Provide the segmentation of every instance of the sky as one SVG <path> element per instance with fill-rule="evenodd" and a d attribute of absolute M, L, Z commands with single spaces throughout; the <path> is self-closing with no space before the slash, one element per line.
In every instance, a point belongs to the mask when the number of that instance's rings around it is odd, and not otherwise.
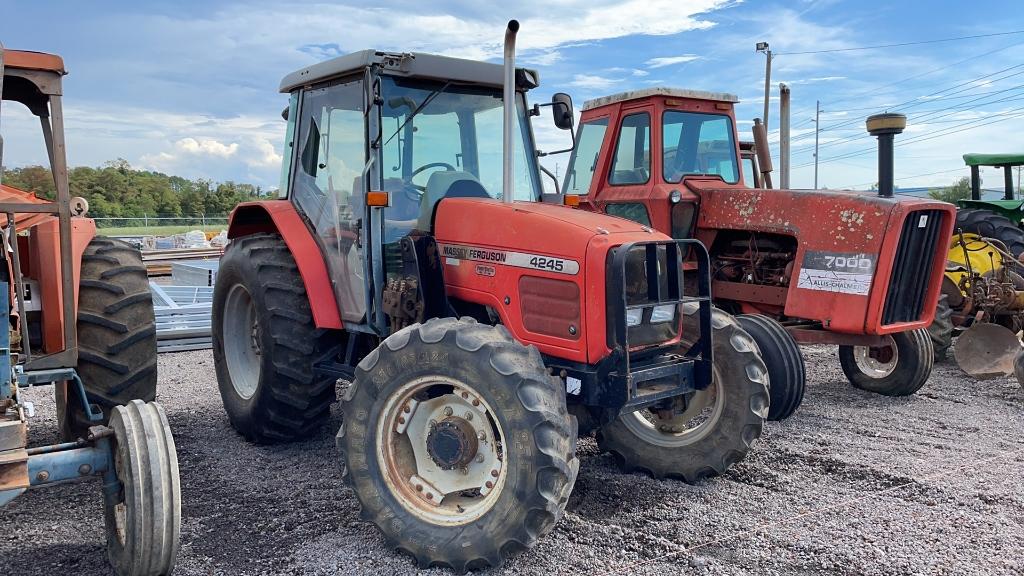
<path fill-rule="evenodd" d="M 277 90 L 281 77 L 303 66 L 357 50 L 419 51 L 500 62 L 503 29 L 508 18 L 520 19 L 518 64 L 540 70 L 541 87 L 529 94 L 532 101 L 548 101 L 555 91 L 571 93 L 578 110 L 587 99 L 633 89 L 662 86 L 734 93 L 741 99 L 735 110 L 742 139 L 750 139 L 751 120 L 763 114 L 765 55 L 755 52 L 755 43 L 766 40 L 774 53 L 769 139 L 777 156 L 779 82 L 788 84 L 792 95 L 792 188 L 812 188 L 816 100 L 821 102 L 819 187 L 866 189 L 876 182 L 876 142 L 864 133 L 865 116 L 888 110 L 908 114 L 908 129 L 897 138 L 895 173 L 898 187 L 942 186 L 968 174 L 961 156 L 967 152 L 1024 152 L 1024 14 L 1018 0 L 912 0 L 896 2 L 816 0 L 560 0 L 506 2 L 497 7 L 467 0 L 399 0 L 368 3 L 192 0 L 56 2 L 0 0 L 0 40 L 6 47 L 62 54 L 69 72 L 63 85 L 69 164 L 95 166 L 122 157 L 133 166 L 193 178 L 247 182 L 274 189 L 278 182 L 284 126 L 280 114 L 287 98 Z M 18 104 L 2 109 L 5 166 L 47 164 L 37 122 Z M 534 120 L 539 148 L 551 150 L 569 144 L 568 134 L 553 129 L 547 114 Z M 997 36 L 862 50 L 849 49 L 1005 33 Z M 981 172 L 986 186 L 1001 187 L 1002 174 L 991 168 Z M 545 165 L 562 172 L 568 156 L 545 157 Z"/>

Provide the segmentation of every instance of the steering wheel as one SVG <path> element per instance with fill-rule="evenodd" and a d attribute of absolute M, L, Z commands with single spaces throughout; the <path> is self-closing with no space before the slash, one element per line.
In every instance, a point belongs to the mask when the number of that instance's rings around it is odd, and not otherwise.
<path fill-rule="evenodd" d="M 444 168 L 448 171 L 457 171 L 457 168 L 452 165 L 445 162 L 432 162 L 419 167 L 412 171 L 409 177 L 408 185 L 414 188 L 422 193 L 426 191 L 426 186 L 415 184 L 412 181 L 415 176 L 429 169 L 436 168 Z"/>

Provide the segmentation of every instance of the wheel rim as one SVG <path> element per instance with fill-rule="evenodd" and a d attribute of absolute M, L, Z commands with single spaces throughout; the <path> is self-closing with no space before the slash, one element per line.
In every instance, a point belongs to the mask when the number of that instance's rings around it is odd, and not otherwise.
<path fill-rule="evenodd" d="M 715 369 L 712 383 L 707 389 L 694 392 L 687 397 L 685 406 L 682 398 L 677 398 L 672 407 L 663 410 L 645 409 L 623 415 L 622 422 L 631 432 L 650 444 L 670 448 L 676 448 L 698 443 L 714 430 L 723 415 L 725 403 L 725 396 L 719 384 L 721 379 Z"/>
<path fill-rule="evenodd" d="M 876 379 L 882 379 L 892 374 L 898 364 L 899 356 L 898 349 L 892 337 L 887 335 L 886 344 L 878 347 L 856 346 L 853 351 L 854 361 L 860 371 L 867 376 Z"/>
<path fill-rule="evenodd" d="M 230 289 L 225 302 L 223 316 L 223 341 L 224 353 L 232 387 L 241 398 L 248 399 L 254 395 L 258 386 L 260 375 L 261 353 L 259 341 L 259 327 L 253 302 L 248 290 L 240 284 L 236 284 Z"/>
<path fill-rule="evenodd" d="M 390 395 L 384 406 L 375 437 L 376 452 L 386 485 L 403 507 L 424 520 L 437 525 L 461 525 L 477 520 L 493 507 L 504 486 L 507 474 L 504 435 L 494 411 L 482 397 L 464 383 L 443 376 L 428 376 L 411 381 Z"/>

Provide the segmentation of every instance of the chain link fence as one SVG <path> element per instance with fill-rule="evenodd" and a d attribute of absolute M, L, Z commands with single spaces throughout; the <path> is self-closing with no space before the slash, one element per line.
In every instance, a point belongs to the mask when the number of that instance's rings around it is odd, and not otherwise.
<path fill-rule="evenodd" d="M 103 217 L 93 218 L 98 228 L 127 228 L 144 230 L 150 228 L 157 229 L 170 227 L 183 228 L 206 229 L 212 227 L 219 227 L 226 228 L 229 215 L 223 215 L 205 215 L 184 217 L 166 216 L 148 216 L 123 218 Z"/>

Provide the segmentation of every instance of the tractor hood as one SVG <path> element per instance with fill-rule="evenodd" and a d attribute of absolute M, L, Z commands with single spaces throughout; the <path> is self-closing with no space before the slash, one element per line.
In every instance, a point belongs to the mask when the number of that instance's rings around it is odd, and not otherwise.
<path fill-rule="evenodd" d="M 884 198 L 872 193 L 834 190 L 768 190 L 721 186 L 721 181 L 699 180 L 686 180 L 687 187 L 699 196 L 701 208 L 698 228 L 737 229 L 785 234 L 799 238 L 818 238 L 818 248 L 834 248 L 852 252 L 877 252 L 881 240 L 889 226 L 897 222 L 908 212 L 931 209 L 952 210 L 952 205 L 935 200 L 911 197 Z"/>
<path fill-rule="evenodd" d="M 610 243 L 619 243 L 618 236 L 623 235 L 622 242 L 636 240 L 631 236 L 642 235 L 644 240 L 668 239 L 663 235 L 637 223 L 623 219 L 575 209 L 560 205 L 531 202 L 504 203 L 488 199 L 450 198 L 439 203 L 436 213 L 434 231 L 436 240 L 441 244 L 452 243 L 498 247 L 549 255 L 583 258 L 590 243 L 597 236 L 606 237 Z"/>

